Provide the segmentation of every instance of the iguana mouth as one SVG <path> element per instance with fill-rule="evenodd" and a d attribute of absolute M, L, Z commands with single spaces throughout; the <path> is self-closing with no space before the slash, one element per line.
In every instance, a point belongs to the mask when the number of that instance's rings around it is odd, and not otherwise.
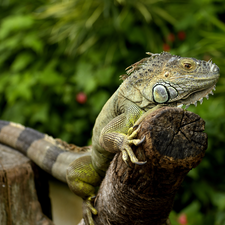
<path fill-rule="evenodd" d="M 209 94 L 214 95 L 213 91 L 217 90 L 216 89 L 216 85 L 213 85 L 213 86 L 207 89 L 205 89 L 192 93 L 185 98 L 181 99 L 182 103 L 178 103 L 180 102 L 178 100 L 177 107 L 182 107 L 183 105 L 187 106 L 184 108 L 187 109 L 191 104 L 195 105 L 196 108 L 197 106 L 198 101 L 199 101 L 201 105 L 203 102 L 203 98 L 209 99 Z"/>

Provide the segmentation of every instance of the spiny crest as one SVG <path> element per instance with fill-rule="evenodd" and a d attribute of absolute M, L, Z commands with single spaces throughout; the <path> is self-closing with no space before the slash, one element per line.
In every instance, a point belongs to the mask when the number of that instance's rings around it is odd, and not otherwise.
<path fill-rule="evenodd" d="M 154 60 L 162 62 L 166 59 L 169 60 L 167 59 L 173 56 L 170 53 L 166 52 L 158 53 L 154 53 L 146 52 L 146 54 L 150 55 L 150 57 L 144 58 L 137 62 L 131 65 L 125 69 L 127 74 L 130 75 L 134 72 L 139 70 L 140 69 L 153 62 L 152 61 Z"/>

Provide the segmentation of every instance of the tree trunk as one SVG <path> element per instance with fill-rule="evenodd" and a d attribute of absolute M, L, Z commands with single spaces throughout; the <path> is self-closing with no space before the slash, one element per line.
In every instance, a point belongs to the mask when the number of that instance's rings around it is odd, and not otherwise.
<path fill-rule="evenodd" d="M 54 225 L 53 223 L 47 216 L 51 218 L 51 207 L 50 200 L 48 196 L 48 182 L 45 173 L 36 166 L 26 157 L 20 153 L 7 146 L 0 144 L 0 225 Z M 42 212 L 42 211 L 47 215 L 46 217 Z"/>
<path fill-rule="evenodd" d="M 197 115 L 179 108 L 164 107 L 154 112 L 146 118 L 141 124 L 141 130 L 138 135 L 140 139 L 145 135 L 146 141 L 141 146 L 132 148 L 135 154 L 140 161 L 147 161 L 146 165 L 136 165 L 130 162 L 128 167 L 123 161 L 120 153 L 116 155 L 112 161 L 100 188 L 95 202 L 95 206 L 98 211 L 98 216 L 94 217 L 96 225 L 118 225 L 123 224 L 142 225 L 146 224 L 157 225 L 161 225 L 166 224 L 169 214 L 172 209 L 175 195 L 187 173 L 201 162 L 207 147 L 207 136 L 204 132 L 204 121 Z"/>

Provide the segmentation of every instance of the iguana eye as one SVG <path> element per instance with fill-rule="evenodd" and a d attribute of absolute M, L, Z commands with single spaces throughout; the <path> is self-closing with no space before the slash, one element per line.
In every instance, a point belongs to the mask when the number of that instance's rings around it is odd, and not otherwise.
<path fill-rule="evenodd" d="M 191 70 L 196 68 L 196 64 L 194 60 L 186 58 L 180 60 L 180 65 L 183 69 L 187 70 Z"/>
<path fill-rule="evenodd" d="M 185 70 L 186 69 L 191 69 L 192 67 L 193 66 L 189 63 L 184 63 Z"/>

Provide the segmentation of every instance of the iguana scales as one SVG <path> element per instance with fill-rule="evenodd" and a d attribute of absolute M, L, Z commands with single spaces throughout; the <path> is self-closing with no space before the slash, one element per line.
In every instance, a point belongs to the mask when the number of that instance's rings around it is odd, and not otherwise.
<path fill-rule="evenodd" d="M 154 54 L 148 53 L 150 57 L 145 58 L 127 68 L 127 76 L 117 90 L 105 104 L 97 118 L 93 129 L 92 144 L 92 151 L 76 153 L 67 151 L 62 147 L 52 138 L 30 128 L 26 128 L 21 125 L 5 121 L 0 121 L 0 142 L 9 145 L 25 154 L 43 169 L 51 174 L 58 179 L 68 183 L 69 187 L 74 193 L 83 198 L 86 206 L 84 210 L 84 216 L 86 224 L 94 224 L 91 214 L 97 214 L 96 210 L 92 205 L 91 200 L 96 196 L 96 188 L 101 183 L 110 162 L 116 153 L 122 152 L 122 157 L 125 163 L 130 160 L 134 163 L 141 165 L 145 163 L 138 160 L 131 149 L 131 145 L 140 145 L 144 140 L 136 139 L 140 123 L 147 114 L 162 106 L 171 106 L 176 107 L 193 104 L 197 105 L 197 101 L 203 102 L 203 97 L 208 98 L 208 94 L 213 94 L 212 92 L 219 77 L 219 70 L 218 66 L 209 61 L 208 62 L 191 58 L 181 57 L 164 52 L 160 54 Z"/>

